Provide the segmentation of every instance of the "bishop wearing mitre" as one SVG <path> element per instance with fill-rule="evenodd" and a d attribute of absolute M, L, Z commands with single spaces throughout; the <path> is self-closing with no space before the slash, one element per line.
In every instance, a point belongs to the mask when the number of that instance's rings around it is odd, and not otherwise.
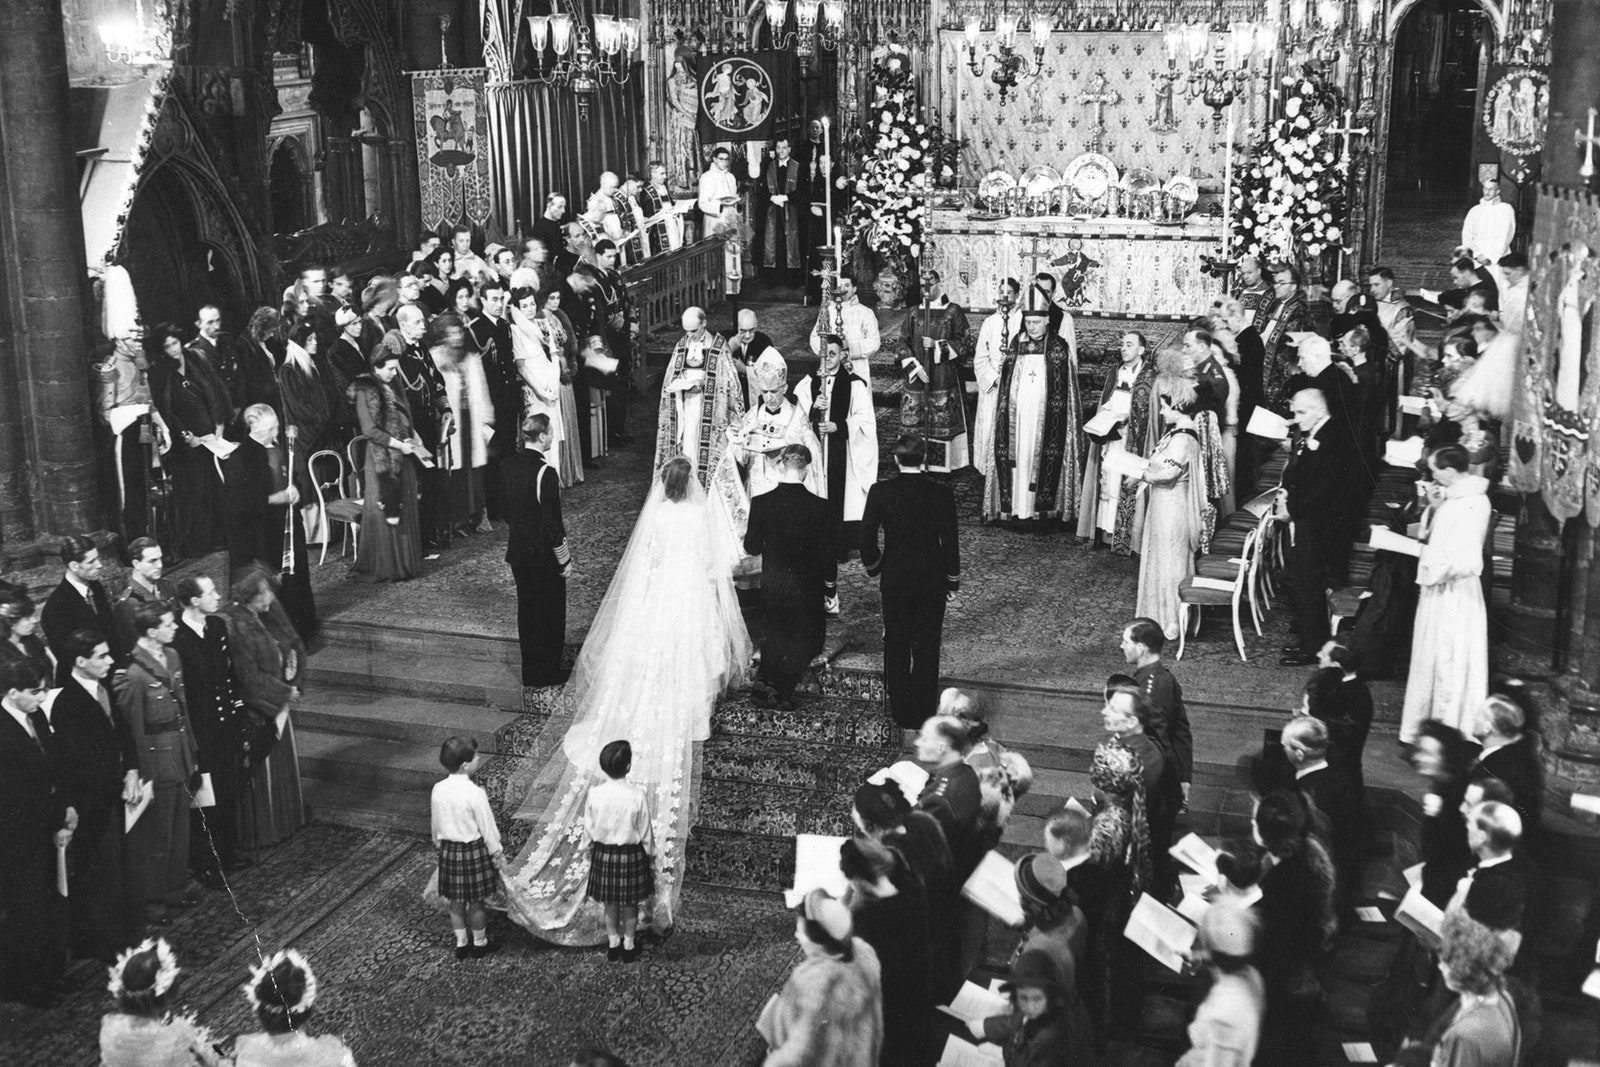
<path fill-rule="evenodd" d="M 982 511 L 984 519 L 1027 521 L 1041 525 L 1057 520 L 1071 525 L 1076 515 L 1082 443 L 1075 361 L 1067 342 L 1049 328 L 1051 303 L 1036 288 L 1030 291 L 1023 313 L 1023 331 L 1012 340 L 1000 372 L 994 430 L 994 457 L 992 473 L 986 478 Z"/>
<path fill-rule="evenodd" d="M 683 313 L 682 322 L 685 334 L 675 345 L 664 375 L 658 414 L 658 425 L 654 469 L 658 472 L 670 460 L 680 454 L 690 457 L 701 485 L 707 488 L 728 443 L 727 430 L 738 425 L 745 409 L 741 384 L 741 370 L 731 357 L 726 340 L 708 329 L 704 310 L 692 306 Z"/>

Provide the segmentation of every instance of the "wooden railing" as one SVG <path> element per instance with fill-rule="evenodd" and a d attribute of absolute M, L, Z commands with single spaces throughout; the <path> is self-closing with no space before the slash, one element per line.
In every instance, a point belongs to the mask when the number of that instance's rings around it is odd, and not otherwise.
<path fill-rule="evenodd" d="M 646 355 L 653 331 L 663 327 L 676 327 L 684 310 L 692 305 L 708 309 L 721 302 L 725 294 L 724 242 L 721 237 L 711 237 L 671 252 L 656 256 L 624 272 L 623 279 L 638 315 L 640 332 L 634 363 L 635 382 L 643 392 L 647 389 L 648 375 Z"/>

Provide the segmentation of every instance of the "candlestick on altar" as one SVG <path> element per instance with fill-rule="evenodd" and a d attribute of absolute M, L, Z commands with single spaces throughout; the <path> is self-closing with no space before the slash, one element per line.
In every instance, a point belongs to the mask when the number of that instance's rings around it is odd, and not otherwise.
<path fill-rule="evenodd" d="M 825 115 L 821 120 L 823 128 L 823 156 L 824 166 L 819 169 L 819 176 L 824 181 L 825 203 L 825 227 L 833 225 L 832 206 L 832 172 L 833 163 L 830 144 L 830 120 Z"/>
<path fill-rule="evenodd" d="M 1225 144 L 1222 228 L 1222 257 L 1226 262 L 1230 257 L 1231 233 L 1231 176 L 1235 122 L 1234 102 L 1230 102 L 1228 108 Z"/>

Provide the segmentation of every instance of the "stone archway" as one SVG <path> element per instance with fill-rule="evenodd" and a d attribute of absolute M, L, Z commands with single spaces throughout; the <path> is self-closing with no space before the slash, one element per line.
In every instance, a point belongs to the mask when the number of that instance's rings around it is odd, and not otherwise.
<path fill-rule="evenodd" d="M 1425 0 L 1399 0 L 1391 10 L 1385 23 L 1384 37 L 1374 65 L 1377 75 L 1372 84 L 1373 135 L 1366 158 L 1369 162 L 1358 184 L 1366 193 L 1364 208 L 1367 222 L 1362 252 L 1365 265 L 1374 266 L 1384 253 L 1385 212 L 1389 209 L 1395 175 L 1390 172 L 1390 150 L 1396 125 L 1393 107 L 1399 36 L 1408 19 Z M 1491 0 L 1463 0 L 1463 4 L 1480 10 L 1488 22 L 1481 46 L 1477 91 L 1481 102 L 1482 79 L 1494 50 L 1504 38 L 1506 19 L 1505 10 Z M 1465 213 L 1466 205 L 1461 205 L 1461 214 Z"/>
<path fill-rule="evenodd" d="M 248 257 L 240 234 L 227 225 L 200 175 L 182 161 L 170 159 L 145 176 L 131 206 L 122 244 L 121 262 L 128 268 L 143 319 L 148 323 L 172 321 L 186 326 L 194 321 L 196 309 L 207 302 L 220 306 L 230 329 L 242 324 L 257 290 L 246 267 Z"/>
<path fill-rule="evenodd" d="M 269 148 L 267 173 L 271 228 L 274 234 L 292 234 L 315 224 L 314 183 L 304 144 L 299 138 L 290 136 L 280 139 Z"/>

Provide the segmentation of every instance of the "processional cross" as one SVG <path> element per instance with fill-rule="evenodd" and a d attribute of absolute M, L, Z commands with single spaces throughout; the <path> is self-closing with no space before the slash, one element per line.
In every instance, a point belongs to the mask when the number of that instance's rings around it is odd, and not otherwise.
<path fill-rule="evenodd" d="M 1358 128 L 1352 127 L 1353 117 L 1353 111 L 1347 108 L 1344 117 L 1344 125 L 1340 127 L 1330 127 L 1327 131 L 1330 135 L 1343 137 L 1342 152 L 1340 162 L 1343 169 L 1348 172 L 1351 159 L 1351 138 L 1355 136 L 1367 136 L 1371 132 L 1367 127 Z"/>
<path fill-rule="evenodd" d="M 1079 103 L 1095 106 L 1095 119 L 1088 143 L 1089 150 L 1099 152 L 1105 131 L 1105 120 L 1104 111 L 1107 104 L 1115 105 L 1123 102 L 1120 93 L 1110 88 L 1108 80 L 1103 71 L 1097 71 L 1092 79 L 1091 90 L 1079 97 Z"/>

